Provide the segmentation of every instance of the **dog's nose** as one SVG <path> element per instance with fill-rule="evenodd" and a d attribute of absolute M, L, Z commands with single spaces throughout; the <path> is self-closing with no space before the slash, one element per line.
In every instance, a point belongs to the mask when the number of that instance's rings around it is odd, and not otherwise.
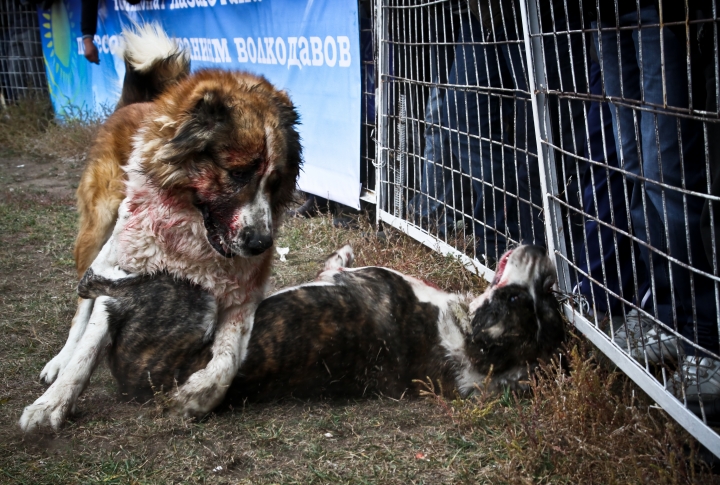
<path fill-rule="evenodd" d="M 262 253 L 272 246 L 273 242 L 273 238 L 270 234 L 262 233 L 252 228 L 245 228 L 243 231 L 243 242 L 246 249 L 253 254 L 257 255 Z"/>

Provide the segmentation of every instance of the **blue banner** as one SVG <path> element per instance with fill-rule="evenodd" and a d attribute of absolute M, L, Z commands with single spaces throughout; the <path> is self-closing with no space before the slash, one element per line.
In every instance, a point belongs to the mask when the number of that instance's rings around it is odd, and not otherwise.
<path fill-rule="evenodd" d="M 302 190 L 359 208 L 360 180 L 361 65 L 359 39 L 357 0 L 145 0 L 134 6 L 123 0 L 100 0 L 96 41 L 101 65 L 90 64 L 83 56 L 80 0 L 56 0 L 50 10 L 39 11 L 48 83 L 53 104 L 59 116 L 71 116 L 79 111 L 110 112 L 119 98 L 124 71 L 121 29 L 132 22 L 156 21 L 190 53 L 193 70 L 209 67 L 244 70 L 264 75 L 273 84 L 289 93 L 301 116 L 300 133 L 303 141 L 305 165 L 299 183 Z"/>

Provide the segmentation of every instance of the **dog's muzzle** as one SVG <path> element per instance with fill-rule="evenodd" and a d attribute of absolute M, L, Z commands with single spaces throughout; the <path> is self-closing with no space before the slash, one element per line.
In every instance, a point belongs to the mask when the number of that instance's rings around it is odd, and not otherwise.
<path fill-rule="evenodd" d="M 238 239 L 243 249 L 253 255 L 258 255 L 264 252 L 273 245 L 273 238 L 271 234 L 261 232 L 251 227 L 247 227 L 242 229 Z"/>

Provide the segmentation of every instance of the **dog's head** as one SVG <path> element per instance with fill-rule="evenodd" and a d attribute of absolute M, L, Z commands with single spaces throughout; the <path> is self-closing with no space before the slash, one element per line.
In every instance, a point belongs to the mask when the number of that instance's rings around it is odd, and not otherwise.
<path fill-rule="evenodd" d="M 245 73 L 208 70 L 196 73 L 158 99 L 154 118 L 146 129 L 143 138 L 148 153 L 142 168 L 148 179 L 169 195 L 192 203 L 202 215 L 208 241 L 217 252 L 226 257 L 239 256 L 248 257 L 261 254 L 273 245 L 274 234 L 283 213 L 293 194 L 301 163 L 301 147 L 297 129 L 298 115 L 287 94 L 277 90 L 263 78 Z"/>
<path fill-rule="evenodd" d="M 480 372 L 487 373 L 491 365 L 495 375 L 514 370 L 524 369 L 528 363 L 533 364 L 539 359 L 548 359 L 564 339 L 564 322 L 561 316 L 558 302 L 552 291 L 557 278 L 554 265 L 543 248 L 535 246 L 521 246 L 504 254 L 498 264 L 494 281 L 489 289 L 471 304 L 470 309 L 472 315 L 472 331 L 467 347 L 469 357 Z"/>

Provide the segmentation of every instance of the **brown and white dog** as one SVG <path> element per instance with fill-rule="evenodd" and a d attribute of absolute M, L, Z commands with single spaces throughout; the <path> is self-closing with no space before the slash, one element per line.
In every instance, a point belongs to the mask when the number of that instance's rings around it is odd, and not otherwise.
<path fill-rule="evenodd" d="M 226 397 L 231 403 L 249 399 L 263 400 L 292 395 L 296 397 L 359 397 L 378 394 L 399 398 L 420 388 L 416 380 L 432 379 L 448 394 L 466 396 L 481 386 L 523 388 L 528 369 L 551 357 L 564 339 L 564 324 L 552 288 L 556 280 L 554 266 L 543 249 L 524 245 L 502 256 L 493 285 L 480 297 L 445 292 L 430 284 L 384 267 L 350 268 L 353 257 L 351 247 L 345 246 L 330 257 L 315 282 L 279 291 L 266 299 L 258 306 L 246 357 Z M 213 356 L 213 319 L 216 309 L 213 297 L 198 285 L 163 274 L 138 278 L 88 273 L 78 286 L 79 293 L 85 297 L 108 298 L 108 318 L 112 341 L 108 354 L 109 364 L 123 398 L 145 400 L 161 389 L 171 390 L 202 369 Z"/>
<path fill-rule="evenodd" d="M 301 163 L 297 113 L 289 98 L 263 78 L 247 73 L 205 69 L 190 75 L 188 57 L 158 26 L 146 25 L 125 33 L 125 60 L 129 70 L 118 109 L 101 128 L 77 193 L 81 224 L 74 251 L 79 275 L 91 273 L 140 276 L 161 273 L 193 283 L 211 295 L 216 306 L 213 327 L 212 357 L 179 388 L 173 398 L 181 412 L 189 416 L 203 414 L 219 404 L 245 356 L 255 311 L 263 297 L 271 265 L 273 238 L 287 205 L 292 198 Z M 89 379 L 100 355 L 111 341 L 108 326 L 108 297 L 81 299 L 65 348 L 43 368 L 41 379 L 51 385 L 41 397 L 25 409 L 19 424 L 26 432 L 45 425 L 56 429 L 63 423 Z"/>

